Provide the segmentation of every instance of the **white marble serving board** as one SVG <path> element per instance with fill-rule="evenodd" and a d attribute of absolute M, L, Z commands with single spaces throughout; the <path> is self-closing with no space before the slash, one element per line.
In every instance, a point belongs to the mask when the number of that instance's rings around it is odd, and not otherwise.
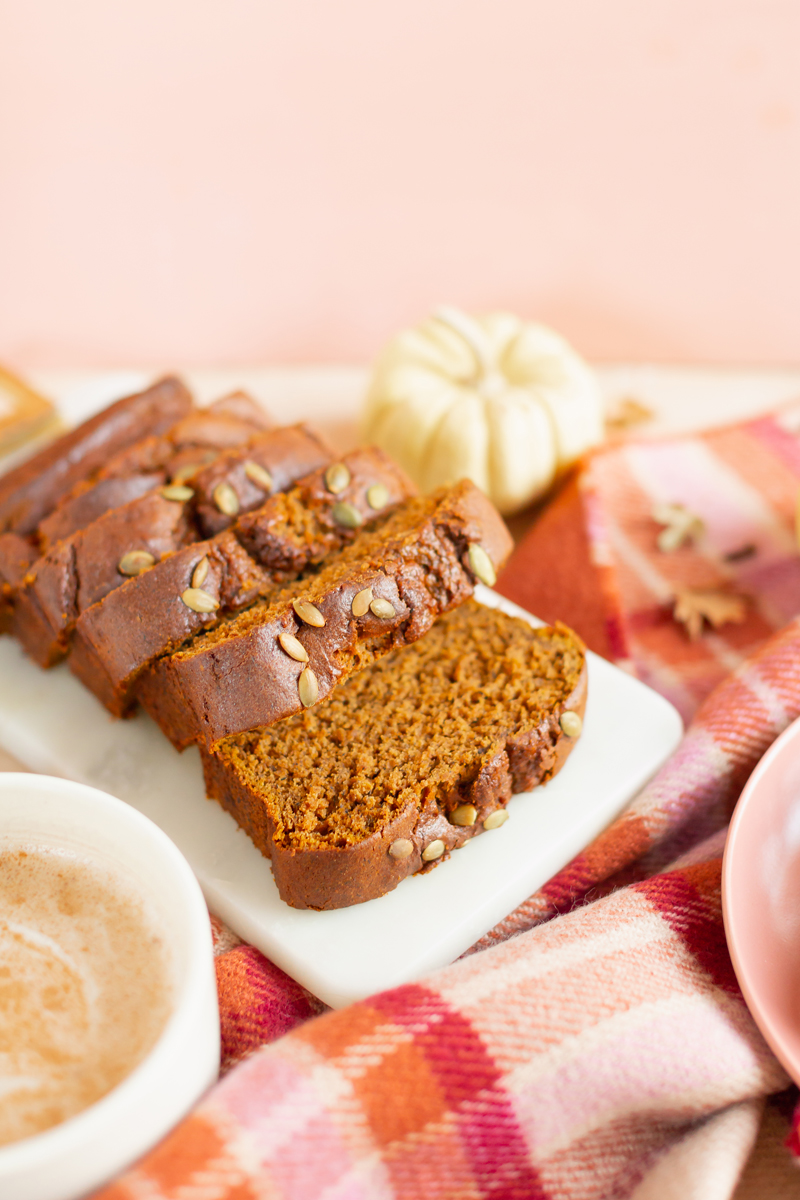
<path fill-rule="evenodd" d="M 205 796 L 199 757 L 194 747 L 180 756 L 145 714 L 116 723 L 63 665 L 46 673 L 27 660 L 16 642 L 0 638 L 0 744 L 29 768 L 79 781 L 112 793 L 152 818 L 177 843 L 196 873 L 212 911 L 325 1002 L 336 1007 L 414 979 L 455 959 L 579 852 L 620 812 L 677 745 L 683 728 L 678 713 L 661 696 L 595 655 L 589 655 L 589 694 L 583 734 L 561 773 L 546 786 L 511 799 L 507 824 L 473 840 L 429 874 L 408 878 L 390 895 L 346 909 L 322 913 L 293 910 L 279 899 L 269 865 L 227 813 Z M 482 588 L 478 598 L 522 616 L 524 611 Z"/>

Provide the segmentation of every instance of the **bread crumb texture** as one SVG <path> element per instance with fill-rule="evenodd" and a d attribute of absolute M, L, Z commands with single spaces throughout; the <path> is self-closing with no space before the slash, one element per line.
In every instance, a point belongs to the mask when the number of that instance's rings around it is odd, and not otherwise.
<path fill-rule="evenodd" d="M 265 804 L 275 826 L 274 841 L 296 850 L 354 846 L 372 834 L 412 802 L 420 808 L 431 799 L 444 811 L 459 803 L 458 795 L 510 742 L 556 719 L 579 680 L 584 663 L 584 649 L 578 638 L 565 626 L 537 628 L 501 612 L 470 601 L 441 618 L 423 639 L 409 647 L 396 650 L 339 686 L 327 701 L 262 731 L 252 731 L 224 740 L 215 753 Z"/>

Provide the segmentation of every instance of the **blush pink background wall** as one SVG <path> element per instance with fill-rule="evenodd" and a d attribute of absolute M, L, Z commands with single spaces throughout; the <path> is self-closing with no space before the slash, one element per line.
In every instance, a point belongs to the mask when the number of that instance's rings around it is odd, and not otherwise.
<path fill-rule="evenodd" d="M 503 306 L 552 322 L 594 358 L 800 363 L 800 8 L 795 0 L 175 0 L 0 0 L 0 355 L 22 366 L 196 364 L 359 360 L 371 357 L 389 334 L 443 300 L 477 310 Z"/>

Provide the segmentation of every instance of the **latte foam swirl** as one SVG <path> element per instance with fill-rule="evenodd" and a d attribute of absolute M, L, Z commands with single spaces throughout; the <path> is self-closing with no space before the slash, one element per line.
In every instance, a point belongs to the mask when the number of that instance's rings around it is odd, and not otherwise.
<path fill-rule="evenodd" d="M 151 1049 L 166 1022 L 171 1005 L 168 957 L 141 899 L 103 867 L 71 854 L 40 847 L 17 847 L 0 850 L 0 1145 L 40 1132 L 85 1109 L 121 1081 Z"/>

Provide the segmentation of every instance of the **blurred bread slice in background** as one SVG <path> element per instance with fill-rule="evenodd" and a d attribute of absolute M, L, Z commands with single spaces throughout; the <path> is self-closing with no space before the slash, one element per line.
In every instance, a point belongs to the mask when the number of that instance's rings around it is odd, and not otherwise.
<path fill-rule="evenodd" d="M 60 429 L 60 420 L 53 404 L 0 364 L 0 458 L 5 456 L 28 442 L 41 437 L 54 434 Z"/>

